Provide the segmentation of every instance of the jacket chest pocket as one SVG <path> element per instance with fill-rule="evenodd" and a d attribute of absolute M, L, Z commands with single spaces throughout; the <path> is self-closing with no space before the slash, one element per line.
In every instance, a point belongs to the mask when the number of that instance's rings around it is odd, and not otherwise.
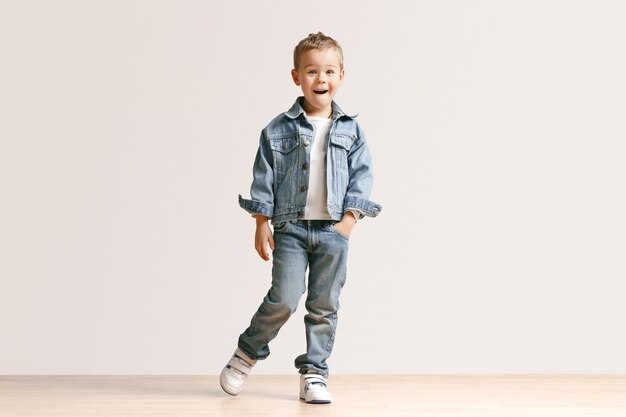
<path fill-rule="evenodd" d="M 348 154 L 354 143 L 354 139 L 352 137 L 345 135 L 332 135 L 330 138 L 331 147 L 330 148 L 332 159 L 336 167 L 340 170 L 346 170 L 347 173 L 348 165 Z"/>
<path fill-rule="evenodd" d="M 297 163 L 298 159 L 298 154 L 297 150 L 299 142 L 298 136 L 292 137 L 270 138 L 270 145 L 274 159 L 274 170 L 281 174 L 285 174 L 289 169 Z"/>

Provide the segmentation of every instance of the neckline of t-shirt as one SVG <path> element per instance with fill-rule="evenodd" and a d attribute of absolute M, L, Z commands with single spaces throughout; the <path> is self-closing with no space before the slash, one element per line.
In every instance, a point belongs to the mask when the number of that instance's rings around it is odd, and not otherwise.
<path fill-rule="evenodd" d="M 332 119 L 318 116 L 309 116 L 307 115 L 306 117 L 311 120 L 314 121 L 318 121 L 322 122 L 331 123 L 332 121 Z"/>

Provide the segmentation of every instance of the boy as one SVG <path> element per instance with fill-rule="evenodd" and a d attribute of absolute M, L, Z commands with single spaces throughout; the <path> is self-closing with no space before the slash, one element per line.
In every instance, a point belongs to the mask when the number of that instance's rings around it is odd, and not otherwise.
<path fill-rule="evenodd" d="M 348 240 L 357 218 L 375 217 L 383 207 L 368 200 L 372 185 L 371 159 L 364 135 L 354 116 L 346 115 L 333 100 L 344 78 L 342 49 L 335 40 L 319 32 L 301 40 L 294 50 L 294 68 L 291 72 L 293 80 L 303 93 L 289 110 L 273 119 L 262 132 L 254 166 L 250 200 L 239 197 L 239 205 L 256 218 L 255 248 L 262 260 L 269 260 L 267 245 L 273 250 L 272 286 L 252 319 L 249 327 L 240 335 L 237 349 L 220 376 L 221 387 L 229 394 L 237 395 L 256 361 L 266 358 L 270 354 L 268 345 L 297 307 L 300 297 L 305 291 L 305 271 L 309 267 L 305 320 L 307 352 L 294 359 L 300 374 L 300 398 L 309 403 L 331 403 L 331 396 L 327 388 L 328 367 L 326 361 L 330 355 L 335 337 L 339 293 L 345 282 Z M 270 218 L 273 226 L 273 235 L 268 224 Z"/>

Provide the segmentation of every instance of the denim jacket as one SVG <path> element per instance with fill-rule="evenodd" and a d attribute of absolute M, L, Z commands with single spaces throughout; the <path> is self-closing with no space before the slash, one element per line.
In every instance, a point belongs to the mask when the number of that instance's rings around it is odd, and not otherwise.
<path fill-rule="evenodd" d="M 262 131 L 259 146 L 253 166 L 253 180 L 251 188 L 251 199 L 245 199 L 239 194 L 239 203 L 242 208 L 252 214 L 261 214 L 271 218 L 273 224 L 301 219 L 304 215 L 309 179 L 310 145 L 314 137 L 314 127 L 306 118 L 302 103 L 303 97 L 298 97 L 292 107 L 272 120 Z M 332 123 L 329 133 L 327 156 L 327 206 L 329 214 L 333 220 L 340 220 L 346 211 L 358 212 L 359 218 L 377 216 L 383 207 L 369 200 L 373 181 L 371 157 L 363 131 L 353 116 L 345 114 L 333 100 L 332 105 Z"/>

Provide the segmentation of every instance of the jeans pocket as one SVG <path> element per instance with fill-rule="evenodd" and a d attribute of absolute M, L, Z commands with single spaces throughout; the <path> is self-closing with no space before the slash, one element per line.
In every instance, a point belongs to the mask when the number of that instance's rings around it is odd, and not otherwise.
<path fill-rule="evenodd" d="M 328 225 L 328 230 L 329 230 L 336 235 L 341 238 L 347 241 L 348 239 L 349 241 L 349 237 L 344 235 L 336 229 L 335 230 L 334 223 L 333 225 L 332 223 Z"/>
<path fill-rule="evenodd" d="M 291 223 L 288 221 L 286 222 L 282 222 L 277 224 L 273 226 L 273 229 L 274 233 L 282 233 L 288 230 L 290 226 Z"/>

